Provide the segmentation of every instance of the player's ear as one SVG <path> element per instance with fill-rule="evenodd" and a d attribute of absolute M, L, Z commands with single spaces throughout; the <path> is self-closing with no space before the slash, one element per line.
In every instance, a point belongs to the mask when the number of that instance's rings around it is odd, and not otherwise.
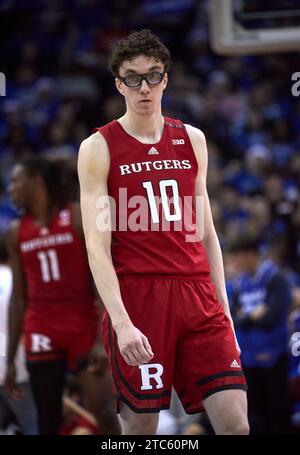
<path fill-rule="evenodd" d="M 115 85 L 118 91 L 124 96 L 124 91 L 122 82 L 119 78 L 115 78 Z"/>
<path fill-rule="evenodd" d="M 168 75 L 166 72 L 163 79 L 163 88 L 164 90 L 167 86 L 168 82 Z"/>

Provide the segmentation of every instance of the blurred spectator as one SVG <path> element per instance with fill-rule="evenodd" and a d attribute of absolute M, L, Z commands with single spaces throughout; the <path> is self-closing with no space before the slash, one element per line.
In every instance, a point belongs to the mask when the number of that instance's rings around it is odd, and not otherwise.
<path fill-rule="evenodd" d="M 57 156 L 68 157 L 76 153 L 76 147 L 72 143 L 69 132 L 69 128 L 65 124 L 61 122 L 54 122 L 50 127 L 48 135 L 48 147 L 43 151 L 50 156 Z"/>
<path fill-rule="evenodd" d="M 1 179 L 1 176 L 0 179 L 0 235 L 4 233 L 7 229 L 12 219 L 16 218 L 17 216 L 17 212 L 13 208 L 9 202 L 8 198 L 6 194 L 4 184 Z"/>
<path fill-rule="evenodd" d="M 90 412 L 86 410 L 82 403 L 83 398 L 84 398 L 82 389 L 75 381 L 69 380 L 63 397 L 63 401 L 62 422 L 59 431 L 59 435 L 97 435 L 102 434 L 95 418 Z"/>
<path fill-rule="evenodd" d="M 280 434 L 289 432 L 288 360 L 287 351 L 287 317 L 290 301 L 289 283 L 277 265 L 269 259 L 261 261 L 258 251 L 259 244 L 257 240 L 248 236 L 242 236 L 231 247 L 231 252 L 239 275 L 233 284 L 232 309 L 232 314 L 241 351 L 241 358 L 246 379 L 249 387 L 248 394 L 249 418 L 250 426 L 253 434 Z"/>

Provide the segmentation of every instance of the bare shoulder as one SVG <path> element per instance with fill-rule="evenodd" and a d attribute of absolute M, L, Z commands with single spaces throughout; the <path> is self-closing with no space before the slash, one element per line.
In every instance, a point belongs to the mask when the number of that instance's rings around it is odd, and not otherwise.
<path fill-rule="evenodd" d="M 103 136 L 98 132 L 94 133 L 84 140 L 82 142 L 80 146 L 78 157 L 78 168 L 79 178 L 83 174 L 87 173 L 90 174 L 97 174 L 101 171 L 102 172 L 108 171 L 109 167 L 109 151 L 108 146 Z"/>
<path fill-rule="evenodd" d="M 99 131 L 96 132 L 92 134 L 82 141 L 80 149 L 81 148 L 83 148 L 85 150 L 93 149 L 93 148 L 101 146 L 107 146 L 106 142 L 103 136 Z"/>
<path fill-rule="evenodd" d="M 207 165 L 207 152 L 206 139 L 204 133 L 199 129 L 195 127 L 188 124 L 185 124 L 185 126 L 187 133 L 189 137 L 195 153 L 198 163 L 201 164 L 201 167 L 206 167 Z"/>
<path fill-rule="evenodd" d="M 188 124 L 186 124 L 184 125 L 189 136 L 191 140 L 197 141 L 201 143 L 201 142 L 205 142 L 205 137 L 204 133 L 200 129 Z"/>

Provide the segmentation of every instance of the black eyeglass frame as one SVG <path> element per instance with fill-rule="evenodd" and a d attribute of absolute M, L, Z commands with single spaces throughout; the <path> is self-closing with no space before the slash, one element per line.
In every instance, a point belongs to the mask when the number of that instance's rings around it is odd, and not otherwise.
<path fill-rule="evenodd" d="M 118 77 L 127 87 L 132 88 L 137 88 L 141 86 L 144 79 L 146 81 L 148 85 L 153 86 L 159 85 L 162 81 L 166 72 L 152 71 L 153 72 L 143 74 L 133 73 L 131 73 L 124 77 Z M 128 85 L 126 81 L 127 78 L 132 75 L 137 76 L 139 76 L 140 80 L 139 84 L 137 85 L 131 86 L 133 85 Z M 160 75 L 160 79 L 159 82 L 155 83 L 153 83 L 149 82 L 147 78 L 150 74 L 154 74 L 155 73 Z"/>

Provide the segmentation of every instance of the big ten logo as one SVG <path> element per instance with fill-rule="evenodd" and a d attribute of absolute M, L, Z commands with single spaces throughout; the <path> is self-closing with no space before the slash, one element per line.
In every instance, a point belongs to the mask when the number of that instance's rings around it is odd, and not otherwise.
<path fill-rule="evenodd" d="M 291 78 L 293 82 L 294 81 L 296 82 L 293 84 L 291 89 L 292 93 L 293 96 L 298 97 L 300 94 L 300 72 L 297 72 L 293 73 Z"/>
<path fill-rule="evenodd" d="M 296 357 L 300 356 L 300 332 L 294 332 L 291 337 L 290 340 L 291 351 L 293 356 Z"/>
<path fill-rule="evenodd" d="M 0 333 L 0 357 L 5 357 L 6 353 L 6 337 L 5 333 L 1 332 Z"/>
<path fill-rule="evenodd" d="M 0 72 L 0 96 L 5 96 L 6 94 L 6 79 L 5 74 Z"/>

